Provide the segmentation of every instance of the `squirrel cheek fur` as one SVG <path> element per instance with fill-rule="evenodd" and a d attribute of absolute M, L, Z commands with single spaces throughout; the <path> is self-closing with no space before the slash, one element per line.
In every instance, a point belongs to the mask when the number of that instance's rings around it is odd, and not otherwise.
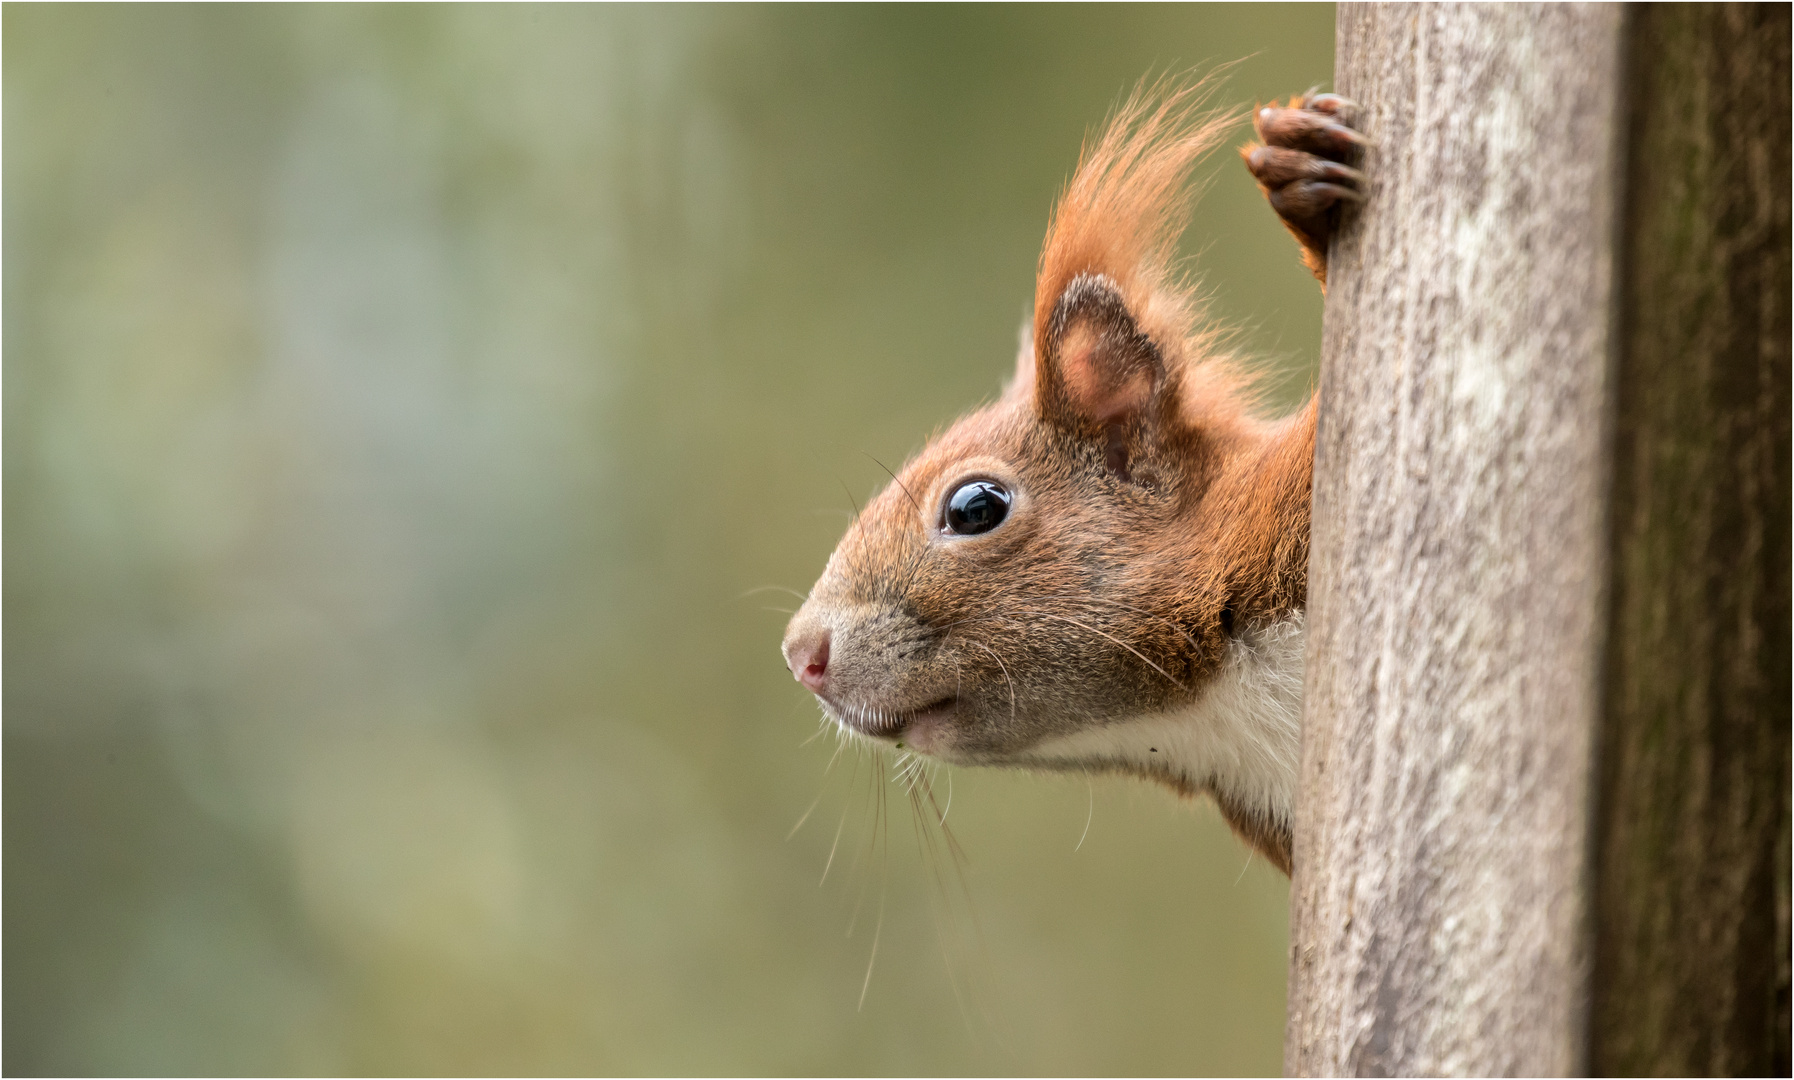
<path fill-rule="evenodd" d="M 1236 832 L 1287 873 L 1297 749 L 1315 401 L 1281 421 L 1253 416 L 1248 382 L 1202 319 L 1189 286 L 1171 272 L 1175 244 L 1186 219 L 1188 169 L 1226 125 L 1198 111 L 1203 86 L 1141 89 L 1124 105 L 1089 149 L 1057 207 L 1041 259 L 1034 320 L 1025 335 L 1015 377 L 998 401 L 963 418 L 928 444 L 859 514 L 787 630 L 786 662 L 845 731 L 950 763 L 1135 774 L 1192 796 L 1211 794 Z M 987 532 L 955 533 L 945 510 L 955 493 L 980 482 L 1006 493 L 1006 513 Z M 1306 114 L 1301 124 L 1260 113 L 1259 130 L 1351 146 L 1307 113 L 1341 127 L 1344 101 L 1312 110 L 1313 95 L 1289 106 Z M 1283 200 L 1307 215 L 1294 232 L 1323 276 L 1326 218 L 1311 192 Z M 1309 182 L 1289 156 L 1310 151 L 1281 145 L 1269 158 L 1285 185 Z"/>

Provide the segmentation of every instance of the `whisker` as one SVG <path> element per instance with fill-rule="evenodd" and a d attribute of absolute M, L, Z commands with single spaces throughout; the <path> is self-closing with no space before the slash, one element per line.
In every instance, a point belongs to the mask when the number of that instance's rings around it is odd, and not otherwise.
<path fill-rule="evenodd" d="M 857 521 L 861 514 L 861 510 L 860 506 L 845 482 L 838 477 L 838 481 L 849 500 L 853 508 L 853 515 L 850 520 L 850 524 Z"/>
<path fill-rule="evenodd" d="M 968 909 L 972 909 L 970 894 L 965 884 L 965 869 L 969 861 L 952 830 L 945 825 L 946 811 L 941 809 L 931 784 L 925 784 L 923 791 L 929 803 L 937 812 L 937 823 L 954 865 Z M 948 776 L 950 792 L 948 806 L 950 810 L 952 786 L 952 772 L 948 771 Z M 976 918 L 974 910 L 974 923 Z"/>
<path fill-rule="evenodd" d="M 818 806 L 822 798 L 823 792 L 819 790 L 817 796 L 788 833 L 785 839 L 788 843 L 801 828 Z"/>
<path fill-rule="evenodd" d="M 892 470 L 876 457 L 867 452 L 864 454 L 880 466 L 909 498 L 913 507 L 917 510 L 918 514 L 922 513 L 920 505 L 908 488 Z"/>
<path fill-rule="evenodd" d="M 976 1036 L 961 987 L 959 974 L 953 962 L 947 938 L 947 927 L 952 911 L 951 898 L 940 868 L 941 859 L 933 837 L 924 825 L 923 791 L 932 802 L 932 785 L 926 773 L 921 777 L 921 791 L 913 786 L 909 793 L 913 827 L 923 859 L 935 884 L 935 892 L 929 899 L 935 914 L 937 940 L 955 999 L 968 1035 Z"/>
<path fill-rule="evenodd" d="M 839 841 L 843 832 L 848 809 L 844 808 L 826 861 L 824 870 L 818 884 L 819 889 L 825 884 L 837 852 Z"/>
<path fill-rule="evenodd" d="M 950 770 L 945 806 L 932 786 L 940 765 L 912 750 L 895 750 L 863 737 L 825 710 L 813 739 L 825 731 L 834 731 L 838 742 L 823 773 L 830 773 L 851 743 L 855 765 L 850 783 L 857 786 L 861 765 L 867 765 L 870 789 L 860 789 L 871 815 L 855 814 L 851 798 L 840 814 L 817 886 L 825 887 L 842 852 L 847 816 L 855 815 L 864 831 L 849 847 L 857 849 L 845 874 L 851 911 L 844 934 L 855 937 L 860 916 L 867 911 L 872 874 L 880 878 L 874 929 L 856 1008 L 863 1012 L 882 951 L 882 933 L 889 906 L 892 813 L 890 785 L 897 784 L 910 808 L 912 830 L 933 888 L 928 889 L 937 916 L 936 935 L 946 973 L 969 1037 L 980 1038 L 977 1017 L 994 1024 L 978 993 L 977 957 L 985 956 L 980 920 L 968 886 L 966 854 L 947 823 L 955 792 Z M 827 789 L 816 796 L 786 836 L 791 841 L 818 811 Z M 1007 673 L 1002 657 L 993 655 L 993 660 Z M 966 970 L 967 955 L 973 955 L 972 970 Z M 842 719 L 858 715 L 849 710 Z"/>
<path fill-rule="evenodd" d="M 917 546 L 909 549 L 906 555 L 903 583 L 905 590 L 922 568 L 923 556 L 926 550 L 925 546 Z M 913 494 L 897 475 L 879 459 L 867 452 L 862 452 L 879 466 L 906 495 L 918 514 L 924 515 L 920 505 Z"/>
<path fill-rule="evenodd" d="M 912 756 L 912 766 L 909 770 L 905 787 L 909 793 L 913 793 L 917 785 L 924 778 L 927 762 L 919 756 Z"/>
<path fill-rule="evenodd" d="M 1016 702 L 1015 689 L 1006 667 L 998 654 L 982 643 L 968 639 L 969 643 L 981 649 L 991 656 L 998 664 L 1007 684 L 1011 703 L 1011 718 L 1013 723 L 1016 716 Z"/>
<path fill-rule="evenodd" d="M 868 776 L 860 822 L 863 844 L 856 843 L 853 860 L 848 871 L 858 887 L 853 914 L 846 932 L 850 938 L 855 932 L 870 884 L 870 867 L 877 850 L 878 835 L 882 819 L 883 784 L 882 767 L 883 759 L 876 747 L 856 741 L 855 750 L 854 778 L 856 782 L 863 765 Z"/>
<path fill-rule="evenodd" d="M 973 970 L 988 970 L 991 964 L 981 918 L 969 884 L 969 859 L 953 831 L 945 823 L 946 811 L 937 799 L 931 780 L 925 779 L 921 793 L 935 814 L 940 839 L 944 844 L 949 857 L 947 864 L 956 889 L 949 890 L 945 880 L 941 882 L 945 906 L 950 913 L 954 907 L 950 893 L 957 891 L 959 907 L 969 924 L 970 944 L 974 954 Z M 973 995 L 969 1003 L 955 980 L 956 1002 L 963 1011 L 962 1016 L 971 1032 L 970 1006 L 975 1006 L 987 1029 L 996 1034 L 996 1021 L 978 998 L 969 979 L 964 991 Z M 947 768 L 946 772 L 949 785 L 949 809 L 951 804 L 953 769 Z M 957 978 L 957 968 L 949 962 L 949 978 Z M 999 1044 L 1003 1041 L 998 1033 Z"/>
<path fill-rule="evenodd" d="M 877 955 L 882 932 L 882 926 L 884 915 L 884 897 L 881 893 L 879 912 L 875 930 L 875 934 L 860 997 L 855 1012 L 863 1011 L 864 1002 L 868 991 Z"/>
<path fill-rule="evenodd" d="M 1145 616 L 1168 626 L 1179 633 L 1194 647 L 1201 649 L 1201 643 L 1184 628 L 1173 620 L 1138 607 L 1111 598 L 1095 596 L 1084 596 L 1072 594 L 1058 594 L 1039 597 L 1039 599 L 1057 599 L 1101 603 L 1133 612 Z"/>
<path fill-rule="evenodd" d="M 938 625 L 935 629 L 950 631 L 958 627 L 988 622 L 1003 623 L 1020 626 L 1025 626 L 1026 624 L 1013 618 L 997 615 L 986 614 L 973 616 Z"/>
<path fill-rule="evenodd" d="M 1094 798 L 1093 787 L 1086 777 L 1088 799 L 1087 820 L 1083 831 L 1077 844 L 1074 848 L 1074 853 L 1080 850 L 1083 842 L 1087 837 L 1093 819 L 1094 805 Z"/>
<path fill-rule="evenodd" d="M 808 599 L 808 594 L 783 586 L 769 584 L 749 589 L 738 596 L 738 600 L 744 599 L 759 593 L 769 591 L 777 591 L 789 594 L 803 601 Z"/>
<path fill-rule="evenodd" d="M 824 770 L 825 775 L 832 769 L 850 742 L 845 733 L 838 725 L 830 724 L 829 726 L 836 732 L 838 739 L 838 744 L 835 752 L 830 759 Z"/>
<path fill-rule="evenodd" d="M 867 841 L 866 846 L 856 845 L 854 859 L 849 869 L 849 875 L 857 878 L 859 885 L 852 915 L 845 933 L 845 937 L 852 937 L 857 927 L 858 919 L 863 909 L 868 880 L 860 873 L 862 862 L 869 862 L 871 854 L 876 850 L 879 799 L 882 793 L 882 787 L 876 766 L 869 770 L 871 787 L 867 791 L 866 800 L 871 810 L 871 824 L 864 827 L 863 835 Z M 859 765 L 865 760 L 864 752 L 856 756 L 855 773 L 857 779 Z"/>
<path fill-rule="evenodd" d="M 1135 656 L 1180 689 L 1187 690 L 1187 686 L 1137 650 L 1118 638 L 1101 630 L 1066 616 L 1040 612 L 1032 612 L 1038 616 L 1068 623 L 1107 639 Z"/>

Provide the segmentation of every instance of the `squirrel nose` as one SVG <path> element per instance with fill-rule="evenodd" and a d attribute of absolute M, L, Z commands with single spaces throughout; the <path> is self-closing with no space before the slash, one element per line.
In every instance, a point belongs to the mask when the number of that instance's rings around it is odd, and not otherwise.
<path fill-rule="evenodd" d="M 821 693 L 825 683 L 830 654 L 830 633 L 826 628 L 812 637 L 795 639 L 787 643 L 784 651 L 787 664 L 795 678 L 814 693 Z"/>

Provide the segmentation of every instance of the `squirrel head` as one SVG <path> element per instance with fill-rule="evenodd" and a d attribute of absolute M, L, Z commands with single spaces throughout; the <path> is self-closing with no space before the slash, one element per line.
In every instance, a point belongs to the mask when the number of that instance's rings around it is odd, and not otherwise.
<path fill-rule="evenodd" d="M 1240 624 L 1299 609 L 1306 558 L 1307 473 L 1282 463 L 1303 458 L 1287 424 L 1252 418 L 1244 380 L 1201 317 L 1190 286 L 1173 271 L 1176 243 L 1186 221 L 1190 167 L 1221 135 L 1227 122 L 1199 111 L 1205 86 L 1137 90 L 1087 150 L 1056 207 L 1039 265 L 1034 312 L 1010 383 L 998 401 L 959 420 L 906 465 L 856 518 L 785 634 L 786 663 L 844 729 L 949 762 L 1074 767 L 1042 755 L 1052 741 L 1088 728 L 1175 711 L 1204 693 Z M 1291 513 L 1301 514 L 1300 551 L 1290 550 Z"/>

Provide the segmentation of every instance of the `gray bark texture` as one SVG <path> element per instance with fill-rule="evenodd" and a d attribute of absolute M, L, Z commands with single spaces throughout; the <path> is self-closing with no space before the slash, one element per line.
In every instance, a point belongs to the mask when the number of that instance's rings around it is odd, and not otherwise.
<path fill-rule="evenodd" d="M 1361 104 L 1370 199 L 1344 222 L 1331 254 L 1315 467 L 1304 741 L 1295 835 L 1288 1070 L 1295 1074 L 1789 1074 L 1790 562 L 1789 14 L 1787 6 L 1348 6 L 1339 10 L 1338 90 Z"/>
<path fill-rule="evenodd" d="M 1780 5 L 1647 5 L 1630 13 L 1626 99 L 1637 103 L 1628 125 L 1612 505 L 1614 571 L 1602 757 L 1591 1064 L 1597 1072 L 1624 1075 L 1789 1075 L 1789 1025 L 1790 481 L 1790 12 Z"/>
<path fill-rule="evenodd" d="M 1330 261 L 1314 480 L 1305 718 L 1294 855 L 1290 1021 L 1285 1067 L 1298 1075 L 1569 1074 L 1585 1068 L 1592 749 L 1599 715 L 1608 549 L 1605 503 L 1614 286 L 1621 10 L 1614 6 L 1340 6 L 1337 89 L 1362 105 L 1358 126 L 1377 143 L 1366 155 L 1369 201 L 1336 239 Z"/>

